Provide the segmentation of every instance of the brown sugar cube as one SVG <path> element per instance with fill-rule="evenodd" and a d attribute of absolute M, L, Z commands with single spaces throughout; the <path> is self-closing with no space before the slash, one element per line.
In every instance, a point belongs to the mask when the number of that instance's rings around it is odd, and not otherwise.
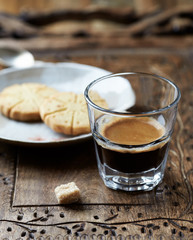
<path fill-rule="evenodd" d="M 79 189 L 74 182 L 69 182 L 71 183 L 63 184 L 61 185 L 56 187 L 55 190 L 56 197 L 58 201 L 59 204 L 69 204 L 78 201 L 78 200 L 80 197 L 80 191 Z"/>

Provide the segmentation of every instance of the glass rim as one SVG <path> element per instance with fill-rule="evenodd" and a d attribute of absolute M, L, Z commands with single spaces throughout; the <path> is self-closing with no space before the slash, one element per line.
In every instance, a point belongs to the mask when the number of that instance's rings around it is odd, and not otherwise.
<path fill-rule="evenodd" d="M 152 115 L 163 112 L 178 104 L 179 100 L 180 100 L 181 94 L 179 89 L 177 85 L 170 80 L 166 78 L 155 74 L 140 72 L 122 72 L 118 73 L 113 73 L 103 76 L 92 81 L 86 88 L 84 92 L 84 97 L 85 95 L 86 102 L 94 108 L 102 112 L 118 115 L 133 116 L 138 115 L 136 116 L 145 115 Z M 91 87 L 97 83 L 106 79 L 108 79 L 114 77 L 123 76 L 126 75 L 143 75 L 153 77 L 163 81 L 166 82 L 171 85 L 176 89 L 177 93 L 177 95 L 174 101 L 170 104 L 166 106 L 165 107 L 150 111 L 146 111 L 138 113 L 133 113 L 117 111 L 112 110 L 104 108 L 101 107 L 97 105 L 90 99 L 89 94 L 88 94 Z"/>

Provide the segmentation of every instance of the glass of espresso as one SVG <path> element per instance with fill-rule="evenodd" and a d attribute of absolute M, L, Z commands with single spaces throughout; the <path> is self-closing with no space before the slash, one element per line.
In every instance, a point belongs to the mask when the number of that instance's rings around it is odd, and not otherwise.
<path fill-rule="evenodd" d="M 85 97 L 87 104 L 91 129 L 94 140 L 97 160 L 99 172 L 106 186 L 113 189 L 118 189 L 128 191 L 151 190 L 162 181 L 167 160 L 169 145 L 176 118 L 177 107 L 180 97 L 180 92 L 177 86 L 169 80 L 160 76 L 143 73 L 128 72 L 108 75 L 98 79 L 90 83 L 85 90 Z"/>

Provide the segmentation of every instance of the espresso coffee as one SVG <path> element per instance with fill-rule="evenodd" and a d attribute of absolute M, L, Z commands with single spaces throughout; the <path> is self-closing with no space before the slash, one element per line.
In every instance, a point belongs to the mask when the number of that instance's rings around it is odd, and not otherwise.
<path fill-rule="evenodd" d="M 120 144 L 129 145 L 142 145 L 147 144 L 156 140 L 160 138 L 164 135 L 165 131 L 164 127 L 160 124 L 155 119 L 148 117 L 139 117 L 137 118 L 114 118 L 106 124 L 102 125 L 100 131 L 101 135 L 112 142 Z"/>
<path fill-rule="evenodd" d="M 98 156 L 102 165 L 104 165 L 112 169 L 125 173 L 136 173 L 150 170 L 151 169 L 156 169 L 161 164 L 164 159 L 168 146 L 168 140 L 164 138 L 165 133 L 165 129 L 158 121 L 153 118 L 149 117 L 137 117 L 133 118 L 117 118 L 105 119 L 101 118 L 98 126 L 100 126 L 98 130 L 100 136 L 94 136 L 96 147 L 98 150 Z"/>

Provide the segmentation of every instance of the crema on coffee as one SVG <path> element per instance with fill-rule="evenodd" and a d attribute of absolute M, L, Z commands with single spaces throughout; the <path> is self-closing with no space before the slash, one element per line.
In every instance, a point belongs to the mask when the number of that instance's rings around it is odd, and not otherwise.
<path fill-rule="evenodd" d="M 115 169 L 122 172 L 129 173 L 134 173 L 156 169 L 160 165 L 164 158 L 167 149 L 169 140 L 164 137 L 165 133 L 165 128 L 155 119 L 151 117 L 134 117 L 136 118 L 129 117 L 123 118 L 115 117 L 110 119 L 106 118 L 106 119 L 101 118 L 98 131 L 101 137 L 94 137 L 100 160 L 101 160 L 101 164 L 104 164 L 110 168 Z"/>

